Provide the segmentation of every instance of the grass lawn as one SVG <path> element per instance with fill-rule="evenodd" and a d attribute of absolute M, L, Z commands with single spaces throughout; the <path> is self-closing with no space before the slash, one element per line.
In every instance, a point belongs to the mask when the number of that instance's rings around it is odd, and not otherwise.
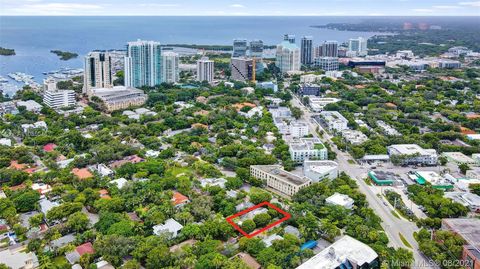
<path fill-rule="evenodd" d="M 400 219 L 400 216 L 393 210 L 392 209 L 391 213 L 393 216 L 399 219 Z"/>
<path fill-rule="evenodd" d="M 57 267 L 55 268 L 70 268 L 71 265 L 69 263 L 64 256 L 59 256 L 52 259 L 52 263 Z"/>
<path fill-rule="evenodd" d="M 355 161 L 350 159 L 348 161 L 349 164 L 355 164 Z"/>
<path fill-rule="evenodd" d="M 169 167 L 171 168 L 167 169 L 166 174 L 173 175 L 171 176 L 176 176 L 183 173 L 188 175 L 193 173 L 192 169 L 191 169 L 187 167 Z"/>
<path fill-rule="evenodd" d="M 404 234 L 399 233 L 400 238 L 404 245 L 409 248 L 413 248 L 412 247 L 410 244 L 403 235 Z"/>

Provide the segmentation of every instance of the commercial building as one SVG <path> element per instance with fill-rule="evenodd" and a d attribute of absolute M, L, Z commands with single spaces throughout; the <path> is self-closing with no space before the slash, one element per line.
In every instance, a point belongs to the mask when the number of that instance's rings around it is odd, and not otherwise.
<path fill-rule="evenodd" d="M 261 58 L 263 58 L 263 53 L 264 45 L 262 40 L 254 40 L 250 41 L 250 57 Z"/>
<path fill-rule="evenodd" d="M 309 96 L 319 96 L 324 92 L 324 88 L 328 87 L 330 87 L 325 85 L 327 84 L 320 84 L 322 85 L 317 84 L 307 83 L 303 83 L 298 90 L 298 94 L 302 96 L 308 95 Z"/>
<path fill-rule="evenodd" d="M 43 99 L 43 103 L 44 103 L 49 107 L 54 109 L 73 106 L 76 104 L 75 96 L 75 92 L 72 90 L 61 90 L 56 89 L 52 90 L 48 90 L 44 92 Z"/>
<path fill-rule="evenodd" d="M 367 173 L 369 177 L 376 185 L 382 186 L 387 185 L 393 185 L 395 182 L 400 180 L 400 178 L 395 173 L 384 171 L 371 171 Z"/>
<path fill-rule="evenodd" d="M 84 63 L 84 93 L 89 93 L 91 88 L 109 88 L 113 87 L 112 57 L 109 52 L 105 51 L 93 51 L 85 56 Z"/>
<path fill-rule="evenodd" d="M 242 81 L 248 81 L 252 80 L 253 70 L 253 60 L 249 58 L 243 57 L 239 57 L 237 58 L 231 58 L 231 77 L 233 80 Z"/>
<path fill-rule="evenodd" d="M 38 268 L 39 262 L 37 256 L 32 252 L 25 252 L 24 248 L 18 249 L 13 249 L 7 248 L 7 249 L 0 251 L 0 264 L 3 264 L 7 266 L 7 268 L 14 269 L 31 269 Z"/>
<path fill-rule="evenodd" d="M 367 59 L 359 58 L 355 58 L 350 60 L 349 59 L 348 66 L 352 68 L 365 67 L 384 67 L 386 66 L 386 62 L 385 60 Z"/>
<path fill-rule="evenodd" d="M 301 75 L 300 78 L 300 83 L 306 83 L 310 84 L 311 83 L 315 83 L 320 82 L 323 77 L 326 77 L 323 75 L 308 74 L 304 75 Z"/>
<path fill-rule="evenodd" d="M 197 75 L 196 80 L 199 81 L 203 81 L 212 82 L 214 78 L 214 61 L 209 59 L 208 57 L 203 57 L 197 61 Z"/>
<path fill-rule="evenodd" d="M 313 37 L 311 36 L 305 36 L 301 38 L 301 47 L 300 45 L 301 51 L 301 63 L 305 65 L 309 65 L 312 64 L 313 56 Z"/>
<path fill-rule="evenodd" d="M 334 194 L 329 197 L 325 200 L 326 204 L 341 206 L 347 209 L 353 209 L 354 204 L 354 200 L 347 195 L 335 192 Z"/>
<path fill-rule="evenodd" d="M 165 51 L 163 52 L 162 53 L 162 81 L 166 83 L 175 83 L 179 81 L 179 54 L 172 51 Z"/>
<path fill-rule="evenodd" d="M 461 204 L 469 208 L 471 211 L 476 212 L 480 212 L 480 196 L 477 195 L 473 193 L 465 192 L 446 192 L 445 191 L 444 196 L 451 199 L 456 202 Z"/>
<path fill-rule="evenodd" d="M 321 141 L 317 138 L 300 138 L 300 139 L 289 143 L 289 150 L 292 160 L 297 163 L 302 163 L 306 160 L 328 160 L 328 152 L 326 148 Z"/>
<path fill-rule="evenodd" d="M 397 157 L 402 159 L 401 163 L 406 165 L 410 164 L 429 165 L 436 165 L 438 161 L 438 156 L 436 150 L 432 149 L 424 149 L 419 146 L 415 144 L 398 144 L 396 145 L 392 145 L 387 147 L 388 153 L 391 159 Z"/>
<path fill-rule="evenodd" d="M 332 180 L 338 178 L 338 163 L 333 161 L 325 160 L 320 161 L 312 160 L 305 160 L 303 164 L 303 171 L 305 176 L 310 179 L 314 182 L 318 182 L 326 179 L 330 179 Z"/>
<path fill-rule="evenodd" d="M 337 111 L 322 111 L 320 114 L 321 119 L 325 124 L 330 131 L 333 131 L 340 132 L 348 129 L 347 124 L 348 126 L 348 120 L 342 115 Z"/>
<path fill-rule="evenodd" d="M 291 117 L 292 115 L 290 109 L 287 107 L 275 107 L 273 108 L 269 108 L 269 112 L 271 113 L 272 117 L 272 118 L 281 117 Z"/>
<path fill-rule="evenodd" d="M 417 171 L 414 173 L 416 177 L 416 182 L 421 185 L 425 185 L 427 182 L 431 184 L 434 188 L 443 189 L 445 190 L 454 188 L 453 187 L 453 186 L 448 180 L 441 176 L 437 173 L 433 171 Z"/>
<path fill-rule="evenodd" d="M 314 59 L 314 65 L 320 68 L 325 71 L 334 71 L 339 69 L 339 62 L 337 57 L 319 57 Z"/>
<path fill-rule="evenodd" d="M 478 168 L 477 168 L 472 170 L 468 170 L 466 174 L 466 178 L 458 178 L 454 185 L 457 189 L 464 191 L 470 191 L 470 185 L 475 184 L 480 184 L 480 169 Z"/>
<path fill-rule="evenodd" d="M 379 268 L 379 262 L 377 253 L 367 245 L 347 235 L 344 236 L 299 266 L 295 269 L 327 269 L 350 268 L 362 269 Z"/>
<path fill-rule="evenodd" d="M 366 39 L 362 37 L 357 37 L 359 38 L 353 38 L 349 39 L 349 43 L 348 50 L 347 54 L 350 54 L 350 56 L 365 56 L 368 54 L 367 43 L 368 39 Z"/>
<path fill-rule="evenodd" d="M 248 55 L 246 55 L 247 49 L 247 40 L 243 39 L 235 39 L 233 42 L 233 48 L 232 57 L 244 57 Z"/>
<path fill-rule="evenodd" d="M 324 98 L 313 96 L 309 96 L 309 105 L 314 112 L 319 112 L 323 111 L 324 107 L 329 104 L 335 103 L 340 101 L 342 99 L 334 98 Z"/>
<path fill-rule="evenodd" d="M 463 246 L 462 257 L 463 263 L 460 264 L 466 264 L 465 268 L 470 269 L 476 269 L 480 268 L 480 219 L 476 218 L 453 218 L 449 219 L 442 219 L 442 229 L 451 231 L 457 234 L 463 238 L 467 243 Z"/>
<path fill-rule="evenodd" d="M 457 164 L 463 164 L 474 165 L 477 163 L 474 159 L 467 156 L 461 152 L 444 152 L 440 155 L 446 158 L 449 162 L 453 162 Z"/>
<path fill-rule="evenodd" d="M 107 111 L 112 111 L 116 110 L 125 109 L 131 106 L 139 106 L 144 104 L 147 99 L 147 95 L 141 90 L 135 88 L 122 86 L 116 86 L 112 88 L 106 88 L 92 89 L 91 96 L 96 96 L 101 99 L 104 103 L 106 107 Z"/>
<path fill-rule="evenodd" d="M 125 58 L 125 86 L 130 87 L 155 86 L 160 84 L 163 82 L 162 77 L 162 49 L 159 42 L 138 40 L 136 41 L 127 43 L 127 54 Z"/>
<path fill-rule="evenodd" d="M 307 178 L 298 176 L 284 170 L 282 166 L 278 165 L 251 165 L 250 168 L 250 176 L 266 181 L 267 186 L 278 192 L 287 196 L 292 196 L 296 193 L 302 188 L 307 186 L 311 184 L 311 180 Z"/>
<path fill-rule="evenodd" d="M 301 63 L 300 60 L 300 50 L 296 44 L 284 41 L 277 46 L 276 53 L 276 60 L 275 65 L 279 68 L 282 73 L 285 73 L 295 71 L 299 71 Z"/>

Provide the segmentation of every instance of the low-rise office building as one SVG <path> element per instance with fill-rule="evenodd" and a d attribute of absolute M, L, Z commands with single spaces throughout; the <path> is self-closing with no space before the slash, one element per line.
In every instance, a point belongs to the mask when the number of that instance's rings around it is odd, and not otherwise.
<path fill-rule="evenodd" d="M 421 185 L 425 185 L 427 182 L 431 184 L 434 188 L 443 189 L 451 189 L 454 187 L 453 186 L 448 180 L 441 176 L 437 173 L 433 171 L 416 171 L 415 174 L 416 178 L 416 182 Z"/>
<path fill-rule="evenodd" d="M 444 152 L 440 155 L 446 158 L 449 162 L 453 162 L 457 164 L 463 164 L 474 165 L 477 163 L 474 159 L 467 156 L 461 152 Z"/>
<path fill-rule="evenodd" d="M 313 96 L 309 96 L 309 105 L 314 112 L 319 112 L 323 111 L 325 106 L 329 104 L 335 103 L 340 101 L 342 99 L 334 98 L 324 98 Z"/>
<path fill-rule="evenodd" d="M 251 165 L 250 168 L 250 176 L 266 181 L 266 185 L 275 191 L 279 192 L 281 194 L 291 197 L 296 193 L 302 188 L 307 186 L 311 184 L 311 180 L 307 178 L 298 176 L 284 170 L 282 166 L 278 165 Z"/>
<path fill-rule="evenodd" d="M 302 138 L 300 139 L 289 143 L 289 150 L 292 160 L 297 163 L 301 163 L 307 160 L 328 160 L 328 152 L 325 146 L 318 138 Z"/>
<path fill-rule="evenodd" d="M 327 160 L 319 161 L 305 160 L 303 166 L 303 170 L 306 177 L 310 179 L 314 182 L 318 182 L 324 179 L 330 179 L 332 180 L 338 178 L 338 163 L 331 161 Z"/>
<path fill-rule="evenodd" d="M 44 92 L 43 101 L 47 106 L 54 109 L 73 106 L 76 104 L 75 96 L 75 92 L 72 90 L 60 90 L 57 89 L 53 90 L 48 90 Z"/>
<path fill-rule="evenodd" d="M 147 95 L 141 90 L 135 88 L 122 86 L 116 86 L 112 88 L 103 88 L 91 89 L 92 96 L 96 96 L 102 100 L 105 104 L 107 110 L 110 111 L 125 109 L 131 106 L 139 106 L 144 104 L 147 99 Z"/>
<path fill-rule="evenodd" d="M 410 164 L 429 165 L 436 165 L 438 161 L 438 156 L 436 150 L 432 149 L 424 149 L 419 146 L 415 144 L 399 144 L 386 147 L 391 160 L 394 158 L 400 158 L 400 163 L 406 165 Z"/>

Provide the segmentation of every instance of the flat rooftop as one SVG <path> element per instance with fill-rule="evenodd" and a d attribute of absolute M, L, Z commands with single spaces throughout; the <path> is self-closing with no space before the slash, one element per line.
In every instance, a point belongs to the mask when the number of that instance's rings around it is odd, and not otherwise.
<path fill-rule="evenodd" d="M 270 174 L 274 175 L 279 178 L 289 183 L 299 186 L 309 182 L 309 179 L 302 177 L 296 175 L 281 169 L 281 167 L 277 165 L 255 165 L 252 167 L 254 167 L 263 171 Z"/>
<path fill-rule="evenodd" d="M 452 218 L 448 219 L 443 219 L 442 222 L 446 224 L 447 228 L 458 234 L 462 236 L 468 244 L 476 247 L 480 249 L 480 219 L 474 218 Z M 443 224 L 442 226 L 445 228 Z"/>
<path fill-rule="evenodd" d="M 430 155 L 434 153 L 435 152 L 434 150 L 430 150 L 424 149 L 418 145 L 416 144 L 399 144 L 395 145 L 388 146 L 398 152 L 398 154 L 411 155 L 418 153 L 418 154 L 423 155 Z"/>
<path fill-rule="evenodd" d="M 341 238 L 325 249 L 311 258 L 309 260 L 297 267 L 297 269 L 333 269 L 338 267 L 347 261 L 351 261 L 361 266 L 365 264 L 369 264 L 375 260 L 378 256 L 374 250 L 367 245 L 347 235 L 346 235 Z"/>

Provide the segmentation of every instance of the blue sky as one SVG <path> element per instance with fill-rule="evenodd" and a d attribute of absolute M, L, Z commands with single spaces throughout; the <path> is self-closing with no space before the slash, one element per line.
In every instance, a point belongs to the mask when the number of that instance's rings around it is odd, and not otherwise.
<path fill-rule="evenodd" d="M 390 16 L 394 15 L 407 16 L 440 16 L 444 15 L 457 16 L 480 16 L 480 1 L 474 0 L 240 0 L 236 1 L 230 0 L 0 0 L 0 15 L 156 15 L 163 16 L 170 15 L 175 16 L 182 15 L 227 16 L 258 15 L 283 16 L 287 15 L 304 16 Z"/>

